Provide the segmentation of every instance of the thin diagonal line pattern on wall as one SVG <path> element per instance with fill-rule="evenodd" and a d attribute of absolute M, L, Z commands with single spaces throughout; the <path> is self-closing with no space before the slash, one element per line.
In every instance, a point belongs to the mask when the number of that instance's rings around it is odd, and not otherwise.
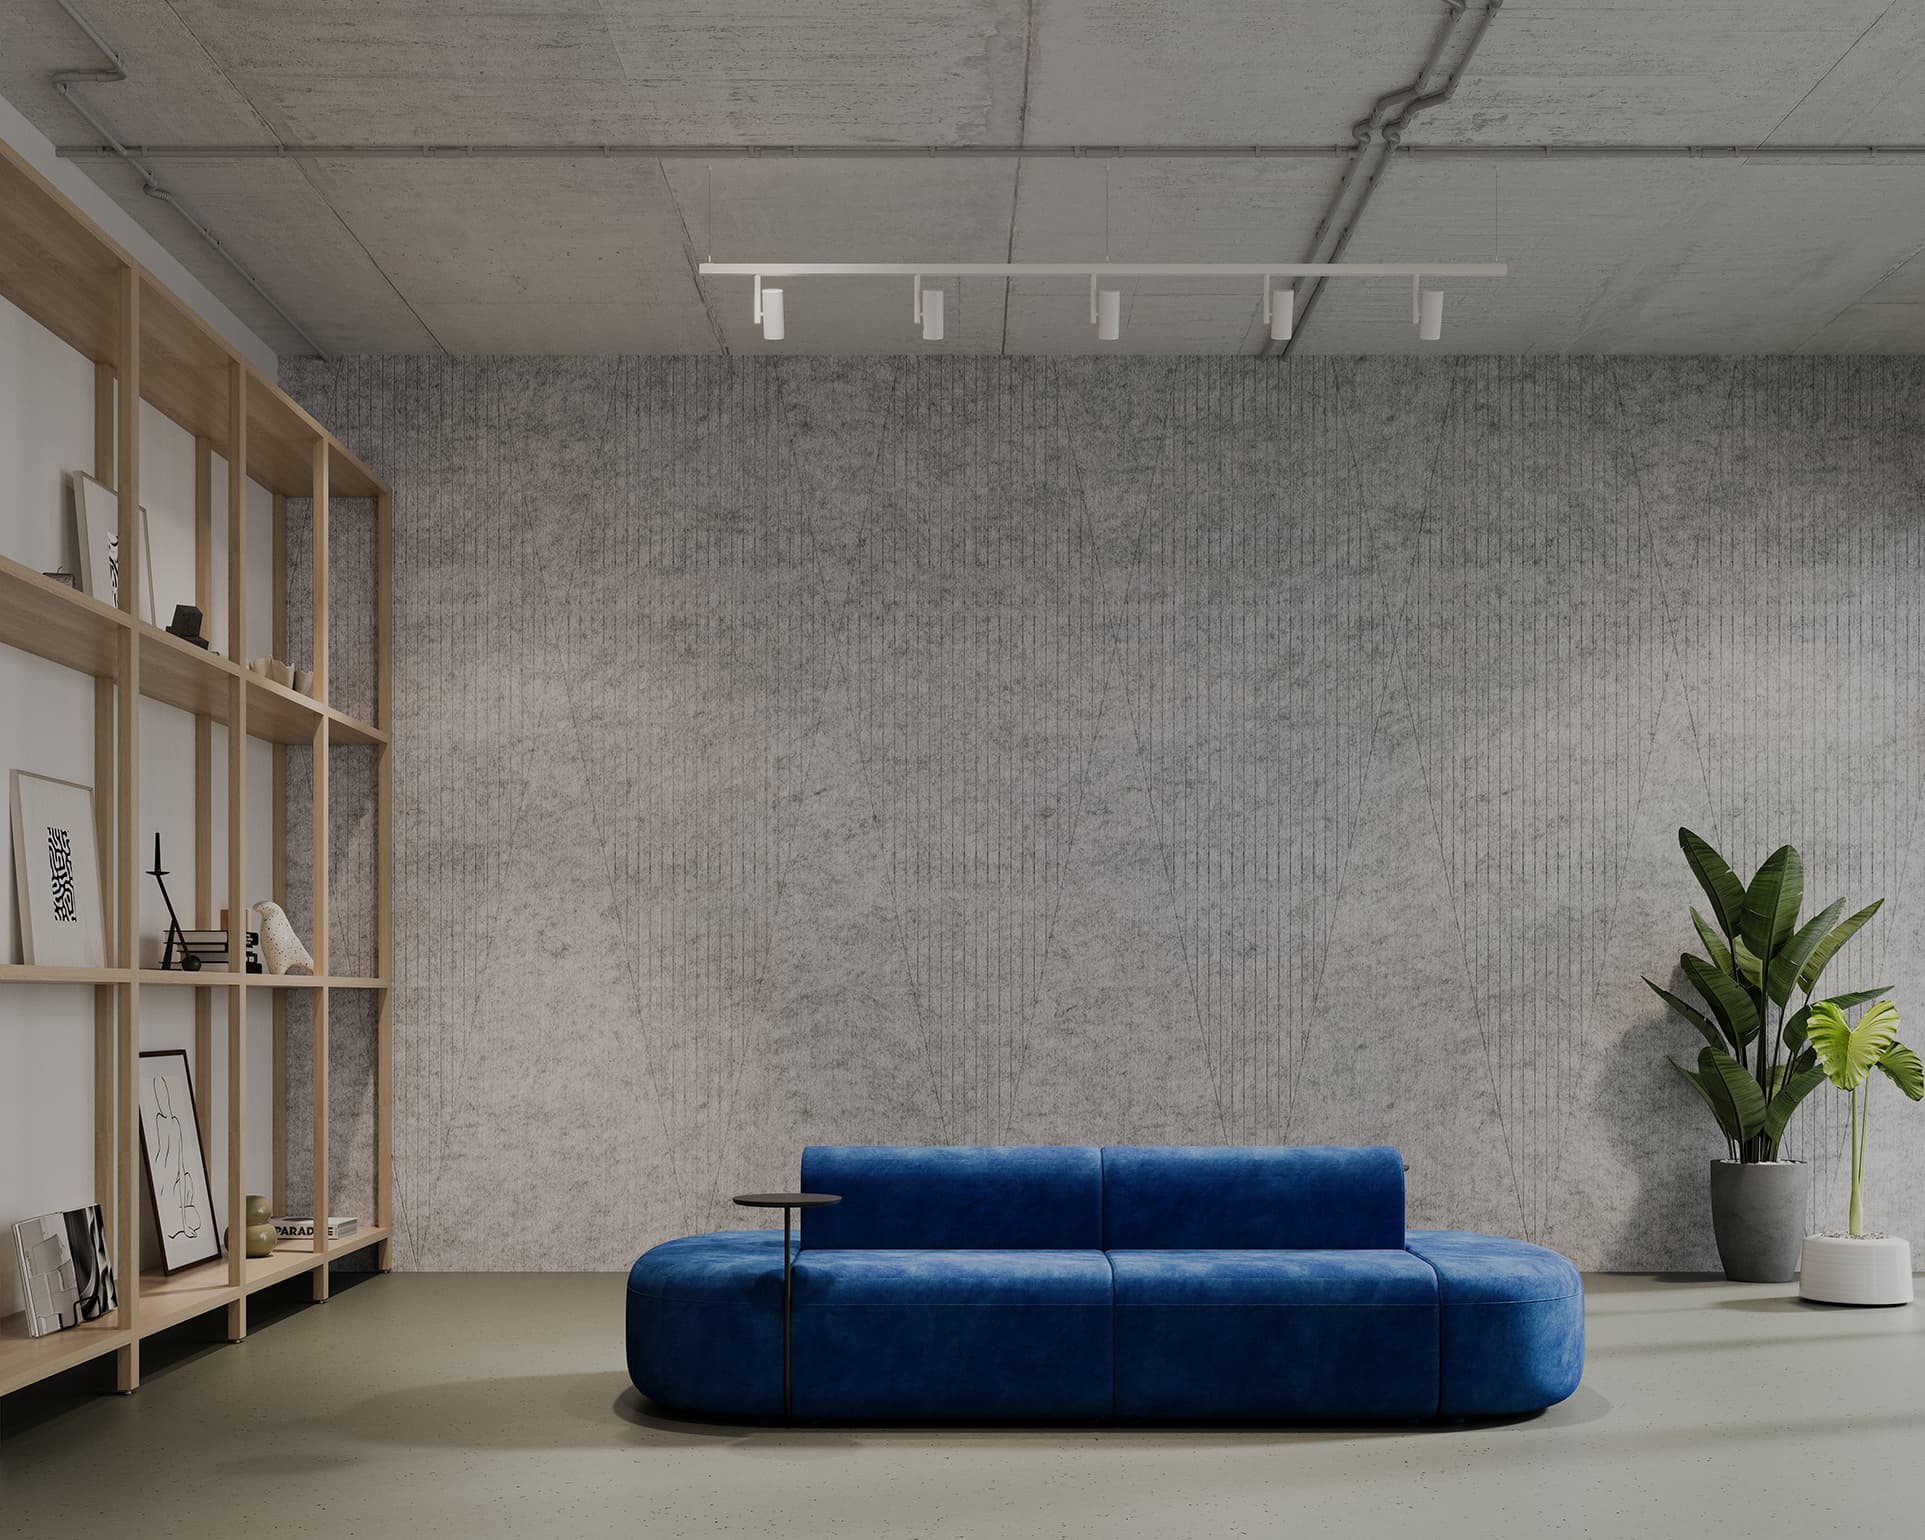
<path fill-rule="evenodd" d="M 396 1156 L 400 1262 L 423 1267 L 617 1267 L 652 1239 L 729 1222 L 727 1192 L 783 1180 L 803 1139 L 1393 1138 L 1412 1162 L 1413 1222 L 1479 1221 L 1552 1240 L 1592 1267 L 1707 1266 L 1703 1175 L 1717 1141 L 1662 1065 L 1677 1036 L 1637 979 L 1674 961 L 1692 886 L 1671 842 L 1676 821 L 1701 821 L 1742 862 L 1789 838 L 1807 850 L 1813 895 L 1891 900 L 1827 983 L 1908 986 L 1925 942 L 1907 886 L 1920 827 L 1919 367 L 1905 361 L 1150 361 L 362 360 L 288 366 L 290 383 L 395 483 L 396 495 Z M 1843 1116 L 1820 1097 L 1793 1136 L 1830 1200 Z M 333 1073 L 342 1108 L 363 1107 L 364 1033 L 338 1029 Z M 1880 1162 L 1925 1159 L 1925 1124 L 1875 1120 Z M 1881 1186 L 1881 1222 L 1917 1227 L 1925 1198 Z"/>

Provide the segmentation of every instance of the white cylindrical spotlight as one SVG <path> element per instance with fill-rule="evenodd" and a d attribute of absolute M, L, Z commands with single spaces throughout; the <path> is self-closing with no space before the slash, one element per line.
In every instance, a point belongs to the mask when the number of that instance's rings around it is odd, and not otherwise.
<path fill-rule="evenodd" d="M 1097 338 L 1104 341 L 1117 341 L 1120 337 L 1120 291 L 1116 289 L 1101 289 L 1097 296 Z"/>
<path fill-rule="evenodd" d="M 1270 323 L 1269 336 L 1272 341 L 1286 341 L 1292 337 L 1294 314 L 1294 288 L 1278 288 L 1270 294 Z"/>
<path fill-rule="evenodd" d="M 928 341 L 939 341 L 944 339 L 944 291 L 939 288 L 926 288 L 922 290 L 921 305 L 922 338 Z"/>
<path fill-rule="evenodd" d="M 761 291 L 762 321 L 764 339 L 769 341 L 785 340 L 785 316 L 784 291 L 779 288 L 764 287 Z"/>
<path fill-rule="evenodd" d="M 1440 340 L 1444 295 L 1442 290 L 1426 289 L 1420 294 L 1419 336 L 1421 340 L 1435 341 Z"/>

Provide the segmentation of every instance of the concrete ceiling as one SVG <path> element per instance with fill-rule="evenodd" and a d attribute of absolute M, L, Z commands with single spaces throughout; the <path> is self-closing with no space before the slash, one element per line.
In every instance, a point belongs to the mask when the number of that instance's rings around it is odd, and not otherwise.
<path fill-rule="evenodd" d="M 1341 145 L 1377 97 L 1412 82 L 1446 14 L 1440 0 L 758 0 L 74 0 L 125 61 L 127 80 L 75 89 L 122 141 L 135 145 L 354 146 L 436 144 Z M 1772 158 L 1770 147 L 1925 144 L 1925 0 L 1507 0 L 1449 102 L 1419 117 L 1355 229 L 1352 260 L 1508 260 L 1509 279 L 1452 286 L 1442 344 L 1417 343 L 1400 283 L 1331 283 L 1303 329 L 1300 352 L 1925 352 L 1925 157 Z M 1108 250 L 1117 260 L 1304 260 L 1345 170 L 1342 158 L 945 159 L 358 158 L 322 155 L 275 159 L 161 159 L 154 168 L 321 347 L 334 352 L 1097 351 L 1079 281 L 950 282 L 947 341 L 916 341 L 902 281 L 791 279 L 788 341 L 766 345 L 750 322 L 746 280 L 697 280 L 695 260 L 1084 260 Z M 56 0 L 10 0 L 0 8 L 0 92 L 59 145 L 99 142 L 49 77 L 102 61 Z M 1254 284 L 1145 280 L 1126 285 L 1123 351 L 1253 353 L 1264 345 Z M 311 349 L 122 164 L 88 160 L 87 169 L 258 331 L 288 353 Z M 1433 146 L 1766 146 L 1766 152 L 1716 159 L 1425 155 Z"/>

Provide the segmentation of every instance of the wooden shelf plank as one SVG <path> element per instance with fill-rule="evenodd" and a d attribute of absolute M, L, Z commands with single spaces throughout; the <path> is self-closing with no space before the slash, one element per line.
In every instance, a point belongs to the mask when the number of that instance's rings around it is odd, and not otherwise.
<path fill-rule="evenodd" d="M 227 1258 L 210 1261 L 169 1276 L 156 1273 L 142 1274 L 139 1334 L 143 1337 L 230 1304 L 243 1294 L 252 1294 L 385 1241 L 390 1233 L 382 1227 L 368 1227 L 316 1251 L 311 1244 L 284 1243 L 267 1257 L 244 1259 L 245 1284 L 237 1290 L 228 1280 Z"/>
<path fill-rule="evenodd" d="M 130 621 L 120 610 L 50 579 L 12 559 L 0 556 L 0 644 L 27 651 L 62 665 L 99 677 L 113 677 L 117 671 L 118 638 Z"/>
<path fill-rule="evenodd" d="M 226 1259 L 217 1259 L 168 1276 L 157 1273 L 142 1274 L 137 1315 L 138 1334 L 143 1338 L 203 1314 L 225 1307 L 240 1297 L 240 1291 L 228 1283 Z"/>
<path fill-rule="evenodd" d="M 330 1243 L 327 1252 L 327 1259 L 332 1262 L 379 1244 L 389 1239 L 391 1232 L 387 1226 L 369 1225 L 359 1228 L 355 1234 Z"/>
<path fill-rule="evenodd" d="M 141 271 L 141 396 L 192 434 L 209 439 L 225 457 L 229 433 L 225 371 L 232 360 L 242 362 L 250 379 L 246 460 L 249 477 L 273 491 L 304 497 L 311 486 L 312 448 L 317 440 L 328 445 L 337 496 L 373 499 L 387 490 L 379 478 L 170 290 L 146 273 L 117 242 L 77 209 L 8 146 L 0 145 L 0 295 L 89 359 L 113 365 L 117 357 L 118 275 L 123 266 Z"/>
<path fill-rule="evenodd" d="M 0 983 L 85 985 L 89 986 L 121 984 L 128 981 L 131 975 L 125 969 L 12 964 L 0 964 Z"/>
<path fill-rule="evenodd" d="M 141 651 L 140 688 L 142 696 L 224 724 L 229 716 L 229 684 L 243 670 L 229 658 L 184 641 L 147 622 L 133 622 L 122 612 L 0 555 L 0 644 L 24 650 L 86 673 L 109 678 L 116 676 L 119 639 L 126 626 L 135 623 Z M 248 696 L 246 731 L 250 737 L 283 744 L 310 745 L 323 718 L 331 723 L 331 741 L 359 745 L 386 744 L 387 732 L 250 672 L 245 674 Z"/>
<path fill-rule="evenodd" d="M 0 1319 L 0 1395 L 4 1395 L 123 1347 L 132 1340 L 132 1333 L 115 1321 L 83 1324 L 57 1334 L 36 1338 L 26 1335 L 24 1312 Z"/>
<path fill-rule="evenodd" d="M 380 990 L 388 987 L 388 980 L 372 977 L 337 977 L 294 974 L 276 976 L 259 973 L 242 974 L 229 970 L 204 970 L 197 972 L 144 968 L 138 971 L 138 980 L 144 986 L 199 988 L 229 987 L 245 981 L 249 988 L 278 989 L 321 989 Z M 92 982 L 118 982 L 124 975 L 117 974 L 112 978 Z M 41 982 L 70 982 L 63 977 Z M 7 976 L 6 970 L 0 970 L 0 981 Z M 76 970 L 56 970 L 64 974 Z"/>
<path fill-rule="evenodd" d="M 228 682 L 237 674 L 237 666 L 221 655 L 196 646 L 143 621 L 137 627 L 141 649 L 140 686 L 142 695 L 188 712 L 224 722 L 227 715 Z"/>
<path fill-rule="evenodd" d="M 118 273 L 125 254 L 65 201 L 39 174 L 10 152 L 0 156 L 0 294 L 90 360 L 112 362 L 115 353 Z"/>

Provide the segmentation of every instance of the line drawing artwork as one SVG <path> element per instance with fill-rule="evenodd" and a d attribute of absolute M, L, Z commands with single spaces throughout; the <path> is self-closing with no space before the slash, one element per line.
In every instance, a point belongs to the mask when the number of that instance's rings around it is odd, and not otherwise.
<path fill-rule="evenodd" d="M 155 1102 L 154 1131 L 156 1198 L 162 1232 L 170 1238 L 194 1237 L 200 1233 L 201 1214 L 195 1177 L 189 1166 L 180 1119 L 172 1113 L 169 1089 L 163 1077 L 157 1076 L 152 1081 Z"/>

